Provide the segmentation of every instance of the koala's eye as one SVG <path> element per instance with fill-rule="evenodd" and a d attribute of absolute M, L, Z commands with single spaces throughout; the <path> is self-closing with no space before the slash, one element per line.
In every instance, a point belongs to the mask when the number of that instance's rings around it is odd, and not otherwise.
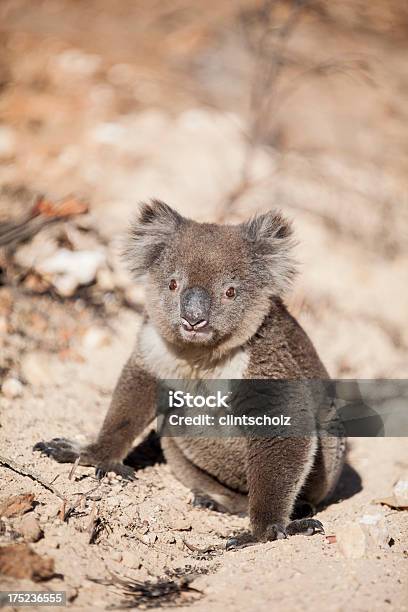
<path fill-rule="evenodd" d="M 171 291 L 175 291 L 176 290 L 178 286 L 176 280 L 172 278 L 169 284 L 169 288 Z"/>
<path fill-rule="evenodd" d="M 236 291 L 234 287 L 230 287 L 226 290 L 225 294 L 227 298 L 231 299 L 235 298 L 236 294 Z"/>

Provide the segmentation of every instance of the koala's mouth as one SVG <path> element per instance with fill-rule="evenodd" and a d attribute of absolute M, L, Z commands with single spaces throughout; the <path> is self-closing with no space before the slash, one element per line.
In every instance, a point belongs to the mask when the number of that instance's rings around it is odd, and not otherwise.
<path fill-rule="evenodd" d="M 214 333 L 212 328 L 206 320 L 205 325 L 200 324 L 193 326 L 189 324 L 184 320 L 182 319 L 179 327 L 181 336 L 184 341 L 198 343 L 203 342 L 207 342 L 212 339 Z"/>

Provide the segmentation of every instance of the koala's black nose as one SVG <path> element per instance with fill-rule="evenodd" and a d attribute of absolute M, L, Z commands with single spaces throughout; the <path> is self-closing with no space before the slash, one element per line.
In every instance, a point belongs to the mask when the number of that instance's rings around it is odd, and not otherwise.
<path fill-rule="evenodd" d="M 187 329 L 191 329 L 195 327 L 200 329 L 204 327 L 208 324 L 210 312 L 211 298 L 208 292 L 204 288 L 198 287 L 193 287 L 184 290 L 180 299 L 180 313 L 183 324 Z"/>

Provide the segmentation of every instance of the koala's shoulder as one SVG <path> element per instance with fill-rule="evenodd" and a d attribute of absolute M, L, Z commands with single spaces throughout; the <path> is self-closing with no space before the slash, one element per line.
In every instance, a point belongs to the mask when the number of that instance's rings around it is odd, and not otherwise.
<path fill-rule="evenodd" d="M 262 325 L 248 343 L 247 348 L 249 355 L 249 362 L 246 377 L 251 378 L 261 378 L 265 377 L 286 379 L 307 378 L 328 378 L 328 373 L 319 358 L 311 341 L 301 326 L 289 312 L 283 302 L 279 299 L 273 299 L 271 303 L 271 308 Z"/>

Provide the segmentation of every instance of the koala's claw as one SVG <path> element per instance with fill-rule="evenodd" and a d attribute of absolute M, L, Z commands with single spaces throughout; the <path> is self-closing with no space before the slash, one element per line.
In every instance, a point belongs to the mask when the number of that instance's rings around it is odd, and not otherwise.
<path fill-rule="evenodd" d="M 42 441 L 36 443 L 33 447 L 32 451 L 38 451 L 47 456 L 52 458 L 56 461 L 62 463 L 72 463 L 76 461 L 79 456 L 79 448 L 75 443 L 65 438 L 54 438 L 48 442 Z"/>
<path fill-rule="evenodd" d="M 277 523 L 268 525 L 265 531 L 259 540 L 263 542 L 273 541 L 281 539 L 285 539 L 289 536 L 287 530 L 284 525 Z"/>
<path fill-rule="evenodd" d="M 135 470 L 131 467 L 118 462 L 114 463 L 109 463 L 100 465 L 95 468 L 95 475 L 98 480 L 100 480 L 109 472 L 113 472 L 118 475 L 119 475 L 124 479 L 130 481 L 134 481 L 136 477 L 135 474 Z"/>
<path fill-rule="evenodd" d="M 324 529 L 323 525 L 319 520 L 307 518 L 292 521 L 286 528 L 288 534 L 291 535 L 301 534 L 304 535 L 313 535 L 317 533 L 324 534 Z"/>

